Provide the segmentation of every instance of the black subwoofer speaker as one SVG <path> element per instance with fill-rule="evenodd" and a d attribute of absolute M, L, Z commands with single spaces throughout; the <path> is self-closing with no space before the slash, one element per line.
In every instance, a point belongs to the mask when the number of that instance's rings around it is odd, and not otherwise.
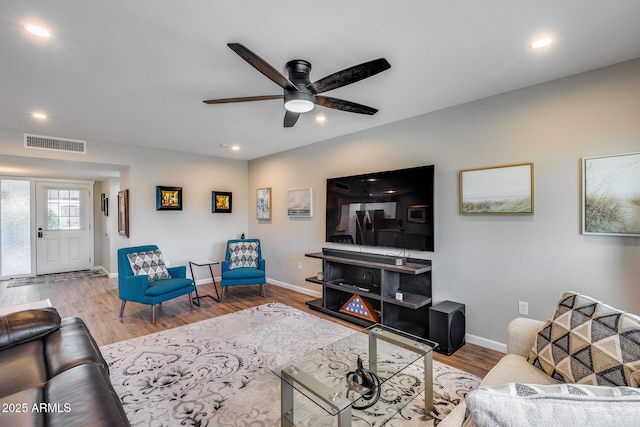
<path fill-rule="evenodd" d="M 438 343 L 439 345 L 436 349 L 438 352 L 450 355 L 465 344 L 465 305 L 463 304 L 449 301 L 445 301 L 429 308 L 429 339 Z"/>

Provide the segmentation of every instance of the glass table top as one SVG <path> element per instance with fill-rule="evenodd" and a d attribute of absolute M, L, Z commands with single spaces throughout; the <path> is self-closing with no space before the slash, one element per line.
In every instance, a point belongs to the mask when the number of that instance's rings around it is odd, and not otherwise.
<path fill-rule="evenodd" d="M 425 387 L 424 357 L 428 354 L 431 362 L 431 351 L 438 345 L 433 342 L 380 324 L 376 324 L 288 362 L 284 365 L 273 368 L 272 372 L 331 415 L 335 415 L 347 407 L 357 408 L 368 405 L 368 397 L 377 393 L 380 397 L 372 408 L 367 408 L 368 412 L 394 415 L 422 392 Z M 376 374 L 380 382 L 365 391 L 353 381 L 353 374 L 358 366 L 358 358 L 361 358 L 363 368 Z"/>

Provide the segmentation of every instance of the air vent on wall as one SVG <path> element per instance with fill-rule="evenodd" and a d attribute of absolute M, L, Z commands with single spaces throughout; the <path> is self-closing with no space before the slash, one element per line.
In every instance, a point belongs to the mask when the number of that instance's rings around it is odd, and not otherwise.
<path fill-rule="evenodd" d="M 46 136 L 28 134 L 24 134 L 24 148 L 49 150 L 54 151 L 60 151 L 83 154 L 86 154 L 86 141 L 75 140 Z"/>

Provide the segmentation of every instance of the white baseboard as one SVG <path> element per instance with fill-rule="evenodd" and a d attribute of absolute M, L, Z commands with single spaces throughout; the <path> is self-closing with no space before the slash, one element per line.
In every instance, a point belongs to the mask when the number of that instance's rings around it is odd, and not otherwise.
<path fill-rule="evenodd" d="M 206 278 L 202 279 L 199 279 L 195 281 L 195 284 L 198 286 L 206 284 L 214 283 L 212 282 L 214 281 L 210 278 Z M 220 277 L 216 277 L 215 279 L 217 284 L 219 284 L 221 279 Z"/>
<path fill-rule="evenodd" d="M 507 348 L 506 344 L 491 340 L 481 337 L 469 334 L 465 334 L 465 339 L 467 343 L 478 345 L 486 348 L 500 352 L 505 353 L 507 352 Z"/>
<path fill-rule="evenodd" d="M 312 296 L 317 298 L 322 297 L 322 292 L 312 290 L 298 286 L 268 278 L 267 283 L 271 284 L 288 289 L 307 295 Z"/>
<path fill-rule="evenodd" d="M 110 278 L 117 278 L 117 273 L 111 273 L 103 266 L 95 266 L 91 269 L 94 270 L 99 270 L 103 272 L 104 274 Z"/>

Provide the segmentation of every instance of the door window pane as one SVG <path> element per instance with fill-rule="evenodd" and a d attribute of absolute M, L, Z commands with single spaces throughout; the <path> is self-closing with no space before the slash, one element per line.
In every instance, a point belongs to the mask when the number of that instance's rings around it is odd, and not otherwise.
<path fill-rule="evenodd" d="M 0 262 L 0 276 L 8 276 L 31 273 L 31 240 L 30 221 L 31 215 L 30 182 L 22 180 L 11 180 L 1 179 L 0 184 L 0 230 L 1 242 L 0 251 L 1 257 Z"/>
<path fill-rule="evenodd" d="M 47 203 L 48 207 L 47 224 L 48 230 L 73 230 L 81 228 L 81 202 L 79 190 L 59 189 L 48 189 L 48 198 Z"/>

